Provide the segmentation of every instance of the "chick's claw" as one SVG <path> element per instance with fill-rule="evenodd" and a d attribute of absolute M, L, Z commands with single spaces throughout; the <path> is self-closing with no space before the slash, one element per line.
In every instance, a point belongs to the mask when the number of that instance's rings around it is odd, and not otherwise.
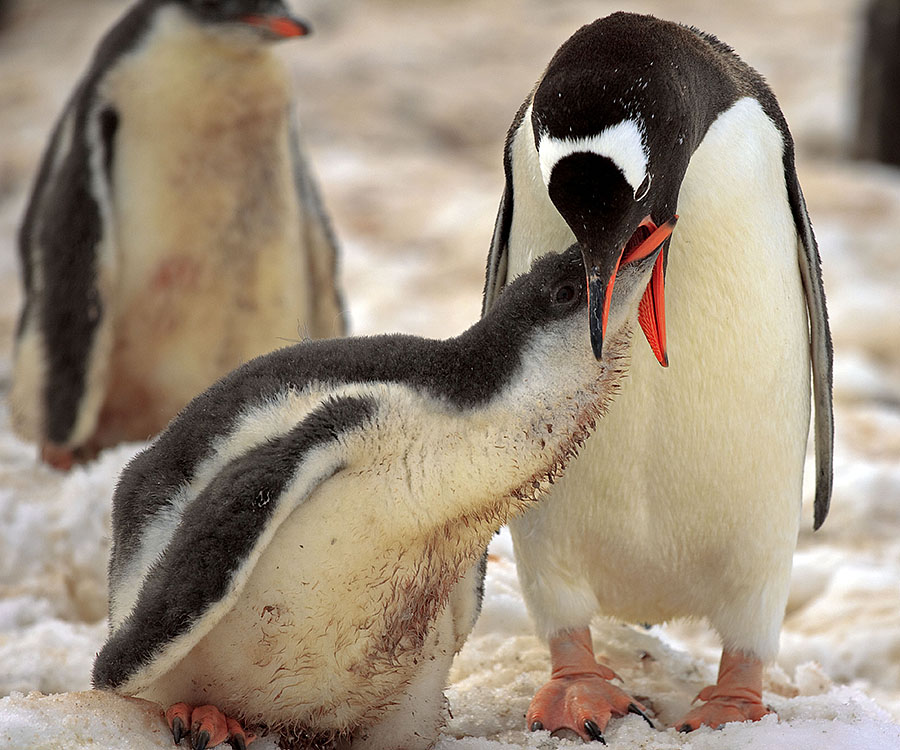
<path fill-rule="evenodd" d="M 214 706 L 208 705 L 194 707 L 185 703 L 176 703 L 166 711 L 166 719 L 172 732 L 174 743 L 179 746 L 183 737 L 189 737 L 189 743 L 192 750 L 207 750 L 228 741 L 235 750 L 244 750 L 255 738 L 253 734 L 248 734 L 236 720 L 226 716 Z"/>
<path fill-rule="evenodd" d="M 234 750 L 246 750 L 247 746 L 255 739 L 255 735 L 246 733 L 240 724 L 235 720 L 226 716 L 226 721 L 230 743 Z"/>
<path fill-rule="evenodd" d="M 192 707 L 185 703 L 176 703 L 170 707 L 165 713 L 166 720 L 172 732 L 174 743 L 179 746 L 182 738 L 188 735 L 187 729 L 191 723 L 191 717 Z"/>

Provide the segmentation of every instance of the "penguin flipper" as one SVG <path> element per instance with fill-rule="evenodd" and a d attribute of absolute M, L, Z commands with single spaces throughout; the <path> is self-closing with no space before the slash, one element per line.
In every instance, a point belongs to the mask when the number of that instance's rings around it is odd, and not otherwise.
<path fill-rule="evenodd" d="M 483 296 L 482 317 L 489 311 L 505 285 L 507 281 L 508 257 L 508 240 L 512 217 L 512 194 L 510 185 L 507 185 L 501 198 L 490 249 L 487 261 L 486 276 Z"/>
<path fill-rule="evenodd" d="M 834 427 L 833 404 L 833 349 L 826 306 L 819 251 L 808 214 L 804 197 L 798 181 L 794 179 L 788 181 L 788 192 L 800 240 L 798 244 L 799 263 L 807 304 L 810 335 L 810 347 L 815 414 L 816 489 L 814 505 L 814 529 L 821 527 L 827 516 L 831 500 L 833 480 L 833 443 Z"/>
<path fill-rule="evenodd" d="M 515 138 L 533 101 L 538 82 L 518 110 L 507 133 L 504 149 L 504 163 L 505 185 L 499 206 L 487 262 L 485 286 L 483 296 L 482 317 L 489 311 L 508 280 L 509 242 L 513 216 L 513 162 L 512 151 Z"/>
<path fill-rule="evenodd" d="M 348 464 L 342 439 L 373 416 L 377 405 L 369 396 L 329 398 L 302 419 L 293 429 L 259 444 L 229 462 L 185 507 L 170 537 L 144 575 L 134 607 L 114 629 L 98 655 L 93 668 L 93 686 L 126 694 L 135 694 L 178 664 L 236 603 L 256 563 L 283 521 L 322 484 Z M 151 497 L 153 488 L 148 480 L 147 493 Z"/>
<path fill-rule="evenodd" d="M 14 422 L 26 436 L 60 446 L 76 447 L 92 435 L 102 403 L 108 356 L 111 343 L 107 295 L 114 267 L 114 258 L 109 199 L 109 178 L 119 115 L 110 106 L 87 106 L 84 95 L 75 97 L 57 125 L 43 160 L 18 238 L 25 279 L 25 301 L 17 335 L 17 353 L 11 397 Z"/>
<path fill-rule="evenodd" d="M 313 298 L 309 335 L 314 338 L 332 338 L 346 335 L 348 326 L 346 309 L 338 285 L 338 244 L 308 161 L 304 156 L 299 139 L 299 127 L 295 118 L 290 116 L 291 151 L 293 166 L 294 180 L 303 221 L 301 235 L 308 265 L 310 287 Z"/>

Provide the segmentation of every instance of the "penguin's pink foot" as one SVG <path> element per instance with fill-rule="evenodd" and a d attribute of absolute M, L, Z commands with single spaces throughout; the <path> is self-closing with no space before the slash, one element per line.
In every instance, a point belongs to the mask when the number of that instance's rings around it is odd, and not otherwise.
<path fill-rule="evenodd" d="M 70 449 L 49 442 L 41 444 L 40 451 L 40 460 L 46 464 L 57 470 L 67 472 L 71 470 L 75 462 L 74 452 Z"/>
<path fill-rule="evenodd" d="M 191 750 L 206 750 L 227 741 L 237 750 L 244 750 L 256 737 L 252 734 L 248 734 L 236 720 L 226 716 L 214 706 L 209 705 L 193 707 L 185 703 L 178 703 L 173 705 L 166 711 L 165 715 L 176 745 L 180 744 L 182 738 L 189 737 Z"/>
<path fill-rule="evenodd" d="M 596 661 L 593 654 L 589 629 L 565 632 L 550 641 L 552 669 L 551 679 L 534 696 L 526 716 L 526 723 L 531 731 L 547 730 L 553 732 L 563 729 L 574 731 L 586 741 L 598 741 L 605 744 L 603 733 L 611 718 L 633 713 L 640 715 L 653 726 L 643 706 L 618 687 L 611 685 L 609 681 L 618 677 L 612 670 Z"/>
<path fill-rule="evenodd" d="M 69 448 L 50 442 L 41 443 L 40 454 L 40 460 L 50 466 L 60 471 L 67 472 L 71 470 L 75 464 L 87 463 L 96 459 L 100 451 L 99 446 L 91 442 L 75 448 Z"/>
<path fill-rule="evenodd" d="M 717 683 L 701 690 L 696 699 L 705 701 L 704 705 L 698 707 L 689 712 L 683 719 L 675 724 L 680 732 L 690 732 L 703 725 L 715 728 L 730 722 L 756 721 L 773 712 L 763 704 L 761 698 L 763 665 L 760 660 L 747 657 L 740 652 L 723 651 Z"/>

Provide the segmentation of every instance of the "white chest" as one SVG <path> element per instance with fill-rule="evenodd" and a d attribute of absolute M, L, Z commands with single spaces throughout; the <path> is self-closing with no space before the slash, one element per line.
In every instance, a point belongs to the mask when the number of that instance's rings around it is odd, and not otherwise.
<path fill-rule="evenodd" d="M 109 410 L 118 412 L 144 393 L 160 402 L 151 405 L 155 414 L 173 415 L 197 392 L 240 363 L 305 334 L 313 300 L 303 246 L 304 219 L 298 201 L 291 148 L 289 83 L 281 63 L 266 49 L 228 45 L 225 40 L 206 35 L 181 21 L 174 9 L 160 13 L 160 20 L 143 44 L 120 63 L 99 93 L 119 113 L 108 213 L 111 235 L 109 267 L 114 269 L 109 308 L 116 320 L 110 379 L 115 383 L 136 383 L 138 392 L 112 393 Z"/>
<path fill-rule="evenodd" d="M 235 265 L 246 270 L 255 249 L 299 237 L 299 223 L 290 157 L 288 81 L 280 63 L 267 50 L 233 49 L 220 40 L 177 25 L 171 30 L 165 16 L 146 42 L 118 66 L 101 93 L 119 113 L 112 184 L 112 197 L 115 232 L 123 266 L 122 285 L 145 283 L 162 259 L 175 256 L 196 266 L 189 272 L 200 273 L 202 264 L 217 263 L 217 271 L 227 273 Z"/>
<path fill-rule="evenodd" d="M 679 223 L 672 238 L 666 280 L 666 305 L 670 367 L 660 368 L 638 330 L 633 338 L 631 371 L 610 410 L 547 502 L 511 526 L 519 544 L 520 576 L 552 577 L 545 561 L 558 558 L 561 545 L 573 568 L 566 575 L 583 582 L 606 610 L 627 618 L 646 619 L 703 613 L 702 597 L 683 582 L 709 579 L 710 565 L 718 572 L 717 586 L 708 586 L 709 606 L 725 590 L 748 578 L 786 580 L 797 529 L 804 458 L 810 413 L 808 339 L 805 302 L 798 265 L 798 241 L 785 190 L 780 134 L 753 99 L 743 99 L 719 117 L 692 158 L 678 201 Z M 513 249 L 520 259 L 528 250 Z"/>

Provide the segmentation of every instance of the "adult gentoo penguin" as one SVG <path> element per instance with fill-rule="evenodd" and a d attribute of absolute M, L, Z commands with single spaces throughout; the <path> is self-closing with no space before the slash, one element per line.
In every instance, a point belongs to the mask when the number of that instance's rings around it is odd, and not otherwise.
<path fill-rule="evenodd" d="M 113 545 L 110 568 L 110 634 L 93 667 L 94 686 L 158 701 L 164 706 L 177 743 L 191 726 L 194 750 L 231 737 L 239 745 L 246 741 L 245 727 L 262 727 L 316 747 L 347 744 L 368 750 L 430 747 L 443 718 L 442 690 L 452 657 L 469 632 L 480 604 L 480 555 L 495 529 L 545 490 L 590 431 L 624 371 L 626 344 L 666 228 L 626 257 L 613 298 L 603 359 L 596 360 L 589 345 L 585 274 L 579 247 L 547 258 L 504 291 L 488 315 L 456 339 L 437 341 L 399 335 L 306 342 L 251 360 L 196 398 L 122 474 L 113 501 Z"/>
<path fill-rule="evenodd" d="M 545 502 L 511 524 L 523 592 L 539 633 L 549 641 L 553 676 L 532 701 L 526 720 L 531 729 L 568 727 L 588 739 L 598 738 L 611 717 L 621 715 L 633 701 L 609 680 L 612 671 L 595 659 L 588 625 L 596 612 L 642 624 L 682 617 L 705 618 L 721 636 L 723 651 L 717 683 L 699 693 L 703 703 L 674 724 L 684 730 L 760 717 L 768 711 L 761 701 L 763 664 L 776 655 L 798 529 L 804 459 L 810 420 L 810 369 L 815 399 L 816 483 L 815 528 L 823 523 L 830 503 L 832 464 L 831 346 L 817 247 L 796 173 L 792 138 L 772 91 L 729 47 L 707 33 L 647 16 L 617 13 L 581 28 L 560 48 L 512 123 L 505 149 L 506 182 L 488 262 L 484 306 L 489 312 L 500 289 L 542 254 L 579 242 L 589 272 L 591 341 L 598 356 L 605 346 L 607 306 L 623 252 L 676 214 L 680 224 L 661 253 L 641 303 L 640 322 L 651 347 L 635 344 L 631 373 L 602 427 Z"/>
<path fill-rule="evenodd" d="M 271 49 L 273 41 L 307 34 L 307 25 L 291 16 L 281 0 L 140 0 L 105 36 L 52 133 L 21 228 L 20 243 L 25 295 L 17 333 L 11 400 L 12 423 L 19 434 L 40 443 L 45 461 L 64 468 L 108 445 L 153 436 L 195 395 L 238 364 L 301 336 L 336 336 L 345 330 L 335 279 L 336 249 L 312 179 L 298 148 L 288 73 Z"/>

